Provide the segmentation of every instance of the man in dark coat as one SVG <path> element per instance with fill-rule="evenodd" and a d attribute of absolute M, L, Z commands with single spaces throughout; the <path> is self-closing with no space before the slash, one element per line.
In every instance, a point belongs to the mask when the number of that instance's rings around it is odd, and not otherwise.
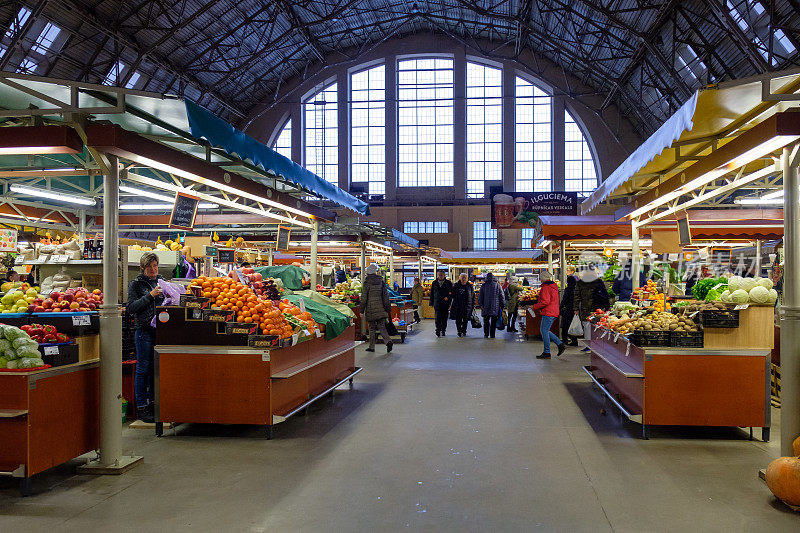
<path fill-rule="evenodd" d="M 568 335 L 568 330 L 574 315 L 574 303 L 575 287 L 578 279 L 575 276 L 571 275 L 566 278 L 567 285 L 564 291 L 560 307 L 562 341 L 567 344 L 573 346 L 578 346 L 577 337 Z"/>
<path fill-rule="evenodd" d="M 453 286 L 450 280 L 446 279 L 446 273 L 441 269 L 437 274 L 437 278 L 431 285 L 430 304 L 434 309 L 435 313 L 436 337 L 444 336 L 447 325 L 449 309 L 451 302 L 451 294 Z"/>
<path fill-rule="evenodd" d="M 466 336 L 467 332 L 467 328 L 474 307 L 475 297 L 473 285 L 468 281 L 468 277 L 466 273 L 462 273 L 452 289 L 452 312 L 456 322 L 458 337 Z"/>

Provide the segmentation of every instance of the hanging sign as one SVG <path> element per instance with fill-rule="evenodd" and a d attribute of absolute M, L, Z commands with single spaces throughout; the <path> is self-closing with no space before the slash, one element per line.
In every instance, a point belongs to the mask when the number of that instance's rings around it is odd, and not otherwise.
<path fill-rule="evenodd" d="M 492 187 L 490 191 L 491 199 L 491 228 L 496 229 L 515 229 L 529 228 L 542 229 L 541 216 L 572 216 L 577 215 L 578 196 L 576 192 L 504 192 L 500 187 Z"/>
<path fill-rule="evenodd" d="M 676 216 L 679 240 L 680 247 L 684 247 L 690 245 L 692 241 L 690 227 L 688 217 L 688 213 L 685 211 L 677 214 Z"/>
<path fill-rule="evenodd" d="M 16 252 L 17 248 L 17 229 L 0 229 L 0 252 Z"/>
<path fill-rule="evenodd" d="M 225 263 L 235 263 L 235 249 L 218 249 L 218 261 L 220 264 Z"/>
<path fill-rule="evenodd" d="M 281 250 L 289 250 L 289 245 L 291 228 L 287 226 L 279 226 L 278 229 L 276 249 Z"/>
<path fill-rule="evenodd" d="M 170 228 L 188 230 L 192 230 L 194 223 L 196 214 L 200 199 L 196 197 L 177 191 L 173 208 L 170 219 Z"/>

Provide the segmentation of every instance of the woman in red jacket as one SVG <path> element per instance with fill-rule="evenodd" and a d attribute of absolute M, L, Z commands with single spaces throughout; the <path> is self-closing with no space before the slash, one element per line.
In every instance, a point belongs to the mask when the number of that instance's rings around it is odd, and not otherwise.
<path fill-rule="evenodd" d="M 534 304 L 533 309 L 540 312 L 541 318 L 541 326 L 540 331 L 543 340 L 544 350 L 542 354 L 535 357 L 539 359 L 547 359 L 551 357 L 550 350 L 550 344 L 551 340 L 557 344 L 558 348 L 557 356 L 560 356 L 567 347 L 551 330 L 552 323 L 559 317 L 559 294 L 557 285 L 552 280 L 552 274 L 545 270 L 540 277 L 543 281 L 538 296 L 538 302 Z"/>

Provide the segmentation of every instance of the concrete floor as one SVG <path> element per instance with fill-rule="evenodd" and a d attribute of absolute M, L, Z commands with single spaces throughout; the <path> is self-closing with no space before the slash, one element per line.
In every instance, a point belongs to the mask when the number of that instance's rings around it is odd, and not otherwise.
<path fill-rule="evenodd" d="M 649 441 L 639 440 L 639 427 L 612 414 L 601 416 L 601 400 L 579 368 L 587 359 L 574 348 L 559 359 L 536 361 L 542 345 L 503 333 L 491 342 L 472 329 L 469 338 L 434 338 L 429 321 L 391 354 L 358 352 L 358 363 L 364 367 L 353 390 L 339 390 L 333 403 L 324 399 L 308 414 L 277 427 L 275 440 L 264 441 L 261 428 L 188 425 L 158 440 L 149 431 L 125 429 L 124 451 L 145 456 L 144 463 L 121 477 L 73 476 L 75 462 L 58 468 L 36 479 L 33 497 L 19 498 L 13 481 L 0 478 L 0 531 L 394 531 L 398 530 L 453 531 L 800 531 L 800 517 L 772 498 L 756 473 L 778 454 L 778 442 L 749 441 L 744 429 L 655 428 Z"/>

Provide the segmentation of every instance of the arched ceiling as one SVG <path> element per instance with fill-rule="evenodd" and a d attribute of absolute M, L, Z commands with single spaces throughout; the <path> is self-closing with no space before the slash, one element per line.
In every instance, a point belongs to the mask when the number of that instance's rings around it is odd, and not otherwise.
<path fill-rule="evenodd" d="M 432 1 L 362 0 L 15 0 L 0 3 L 0 20 L 9 30 L 2 39 L 0 70 L 17 71 L 27 58 L 35 58 L 37 75 L 132 87 L 149 91 L 189 96 L 233 123 L 237 123 L 258 104 L 273 98 L 284 81 L 303 73 L 309 66 L 326 61 L 353 59 L 388 38 L 423 32 L 442 32 L 490 54 L 500 49 L 510 59 L 526 48 L 550 60 L 603 96 L 603 106 L 617 105 L 643 137 L 650 134 L 701 85 L 797 66 L 800 46 L 800 0 L 438 0 Z M 63 32 L 46 51 L 35 45 L 47 21 L 56 24 Z M 24 5 L 32 14 L 15 26 L 15 16 Z"/>

